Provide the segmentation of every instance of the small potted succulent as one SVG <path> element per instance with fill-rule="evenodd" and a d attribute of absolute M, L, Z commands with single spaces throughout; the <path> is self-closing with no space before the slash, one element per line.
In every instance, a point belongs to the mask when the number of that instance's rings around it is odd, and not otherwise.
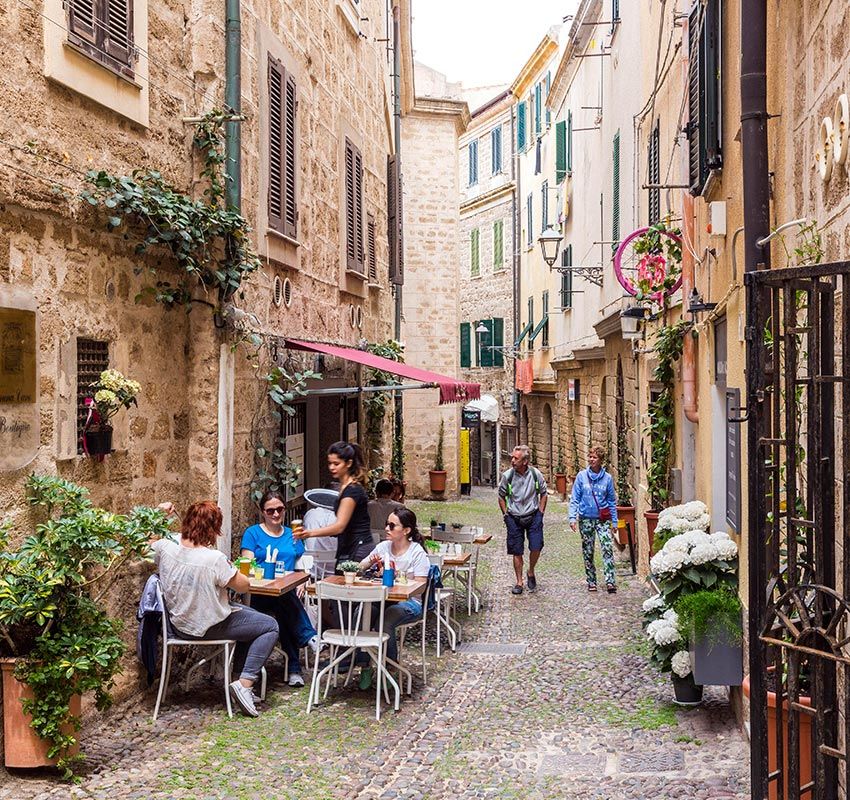
<path fill-rule="evenodd" d="M 108 421 L 123 408 L 128 410 L 131 405 L 137 405 L 137 396 L 142 389 L 139 383 L 126 377 L 116 370 L 108 369 L 102 372 L 96 382 L 90 385 L 85 402 L 88 412 L 82 435 L 83 451 L 87 455 L 96 457 L 100 460 L 112 451 L 112 437 L 113 429 Z"/>
<path fill-rule="evenodd" d="M 353 585 L 357 573 L 361 565 L 356 561 L 350 560 L 340 562 L 337 569 L 342 572 L 344 576 L 346 585 Z"/>

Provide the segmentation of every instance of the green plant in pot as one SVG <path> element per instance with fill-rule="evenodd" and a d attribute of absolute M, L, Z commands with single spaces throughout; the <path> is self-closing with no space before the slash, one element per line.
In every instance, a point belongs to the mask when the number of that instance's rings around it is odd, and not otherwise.
<path fill-rule="evenodd" d="M 447 478 L 447 474 L 444 468 L 444 446 L 445 424 L 441 418 L 439 429 L 434 462 L 434 469 L 429 471 L 430 490 L 432 494 L 441 495 L 445 492 Z"/>
<path fill-rule="evenodd" d="M 125 563 L 148 553 L 150 539 L 168 534 L 168 523 L 163 510 L 138 507 L 125 516 L 94 507 L 86 489 L 57 477 L 31 475 L 26 483 L 28 499 L 41 517 L 33 533 L 25 537 L 17 549 L 10 549 L 11 525 L 0 528 L 0 653 L 3 657 L 4 717 L 20 734 L 15 741 L 5 738 L 5 757 L 8 766 L 39 766 L 56 763 L 67 778 L 75 761 L 83 757 L 76 753 L 80 695 L 93 690 L 98 710 L 110 704 L 110 691 L 124 651 L 120 621 L 109 616 L 103 606 L 103 599 Z"/>
<path fill-rule="evenodd" d="M 636 533 L 635 526 L 635 509 L 632 498 L 632 488 L 629 480 L 632 464 L 632 456 L 628 443 L 627 433 L 624 426 L 619 426 L 617 430 L 616 452 L 617 456 L 616 483 L 617 510 L 618 522 L 622 522 L 622 527 L 618 527 L 618 534 L 622 545 L 628 544 L 629 530 L 634 538 Z"/>
<path fill-rule="evenodd" d="M 359 562 L 351 560 L 345 560 L 338 564 L 337 569 L 344 574 L 346 584 L 353 584 L 357 573 L 360 568 Z"/>
<path fill-rule="evenodd" d="M 82 433 L 83 449 L 86 455 L 102 458 L 112 450 L 112 437 L 113 429 L 109 421 L 121 410 L 137 404 L 137 397 L 141 390 L 139 383 L 126 377 L 116 370 L 108 369 L 101 372 L 97 381 L 90 385 L 85 402 L 88 410 L 88 414 Z"/>
<path fill-rule="evenodd" d="M 555 470 L 555 476 L 556 490 L 562 497 L 566 495 L 567 485 L 566 464 L 564 458 L 564 452 L 559 435 L 557 450 L 557 462 Z"/>

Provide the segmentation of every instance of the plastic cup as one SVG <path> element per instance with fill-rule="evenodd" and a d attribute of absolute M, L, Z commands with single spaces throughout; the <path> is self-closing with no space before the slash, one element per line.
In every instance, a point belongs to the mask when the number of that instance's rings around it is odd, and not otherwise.
<path fill-rule="evenodd" d="M 240 573 L 246 576 L 249 576 L 251 572 L 251 559 L 241 558 L 237 560 L 237 565 Z"/>
<path fill-rule="evenodd" d="M 253 576 L 255 580 L 262 580 L 264 577 L 264 570 L 262 566 L 259 565 L 254 568 L 254 576 Z"/>

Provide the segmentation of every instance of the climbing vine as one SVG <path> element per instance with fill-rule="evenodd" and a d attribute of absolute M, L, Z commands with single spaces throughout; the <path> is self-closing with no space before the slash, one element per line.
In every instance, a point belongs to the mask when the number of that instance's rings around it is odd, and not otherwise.
<path fill-rule="evenodd" d="M 382 459 L 383 451 L 383 430 L 386 413 L 391 400 L 391 393 L 386 391 L 368 393 L 364 402 L 366 421 L 366 431 L 368 458 L 370 464 L 376 469 L 375 465 Z M 367 347 L 368 351 L 382 357 L 402 363 L 404 355 L 403 345 L 393 339 L 385 342 L 369 343 Z M 393 385 L 399 383 L 395 375 L 384 370 L 370 370 L 367 385 L 372 386 L 380 386 Z M 381 465 L 381 474 L 383 474 L 383 469 Z"/>
<path fill-rule="evenodd" d="M 168 183 L 157 170 L 136 168 L 129 176 L 114 175 L 105 170 L 91 170 L 85 176 L 87 187 L 78 195 L 92 206 L 105 211 L 107 230 L 123 230 L 127 236 L 136 240 L 135 252 L 139 255 L 161 251 L 169 253 L 179 266 L 180 276 L 175 282 L 160 277 L 157 268 L 148 267 L 155 284 L 145 288 L 140 296 L 148 294 L 167 306 L 188 305 L 194 301 L 193 291 L 198 285 L 216 293 L 215 307 L 219 308 L 239 290 L 245 277 L 259 267 L 259 259 L 250 246 L 248 221 L 236 210 L 225 206 L 223 114 L 219 111 L 210 111 L 197 126 L 192 143 L 204 160 L 200 174 L 206 183 L 202 198 L 195 199 Z"/>

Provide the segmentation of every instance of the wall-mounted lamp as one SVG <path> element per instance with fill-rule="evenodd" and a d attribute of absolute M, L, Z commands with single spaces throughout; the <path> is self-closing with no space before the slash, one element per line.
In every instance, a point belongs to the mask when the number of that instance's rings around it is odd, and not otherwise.
<path fill-rule="evenodd" d="M 704 302 L 699 292 L 695 286 L 689 295 L 688 312 L 695 316 L 700 313 L 709 312 L 715 309 L 717 305 L 716 303 Z"/>
<path fill-rule="evenodd" d="M 557 259 L 561 241 L 563 237 L 560 231 L 555 226 L 549 226 L 542 232 L 537 241 L 540 246 L 544 260 L 550 268 L 554 265 Z"/>
<path fill-rule="evenodd" d="M 640 339 L 643 334 L 639 327 L 641 322 L 646 319 L 646 309 L 640 306 L 633 306 L 623 310 L 620 317 L 621 323 L 622 338 L 625 340 L 633 340 Z"/>

